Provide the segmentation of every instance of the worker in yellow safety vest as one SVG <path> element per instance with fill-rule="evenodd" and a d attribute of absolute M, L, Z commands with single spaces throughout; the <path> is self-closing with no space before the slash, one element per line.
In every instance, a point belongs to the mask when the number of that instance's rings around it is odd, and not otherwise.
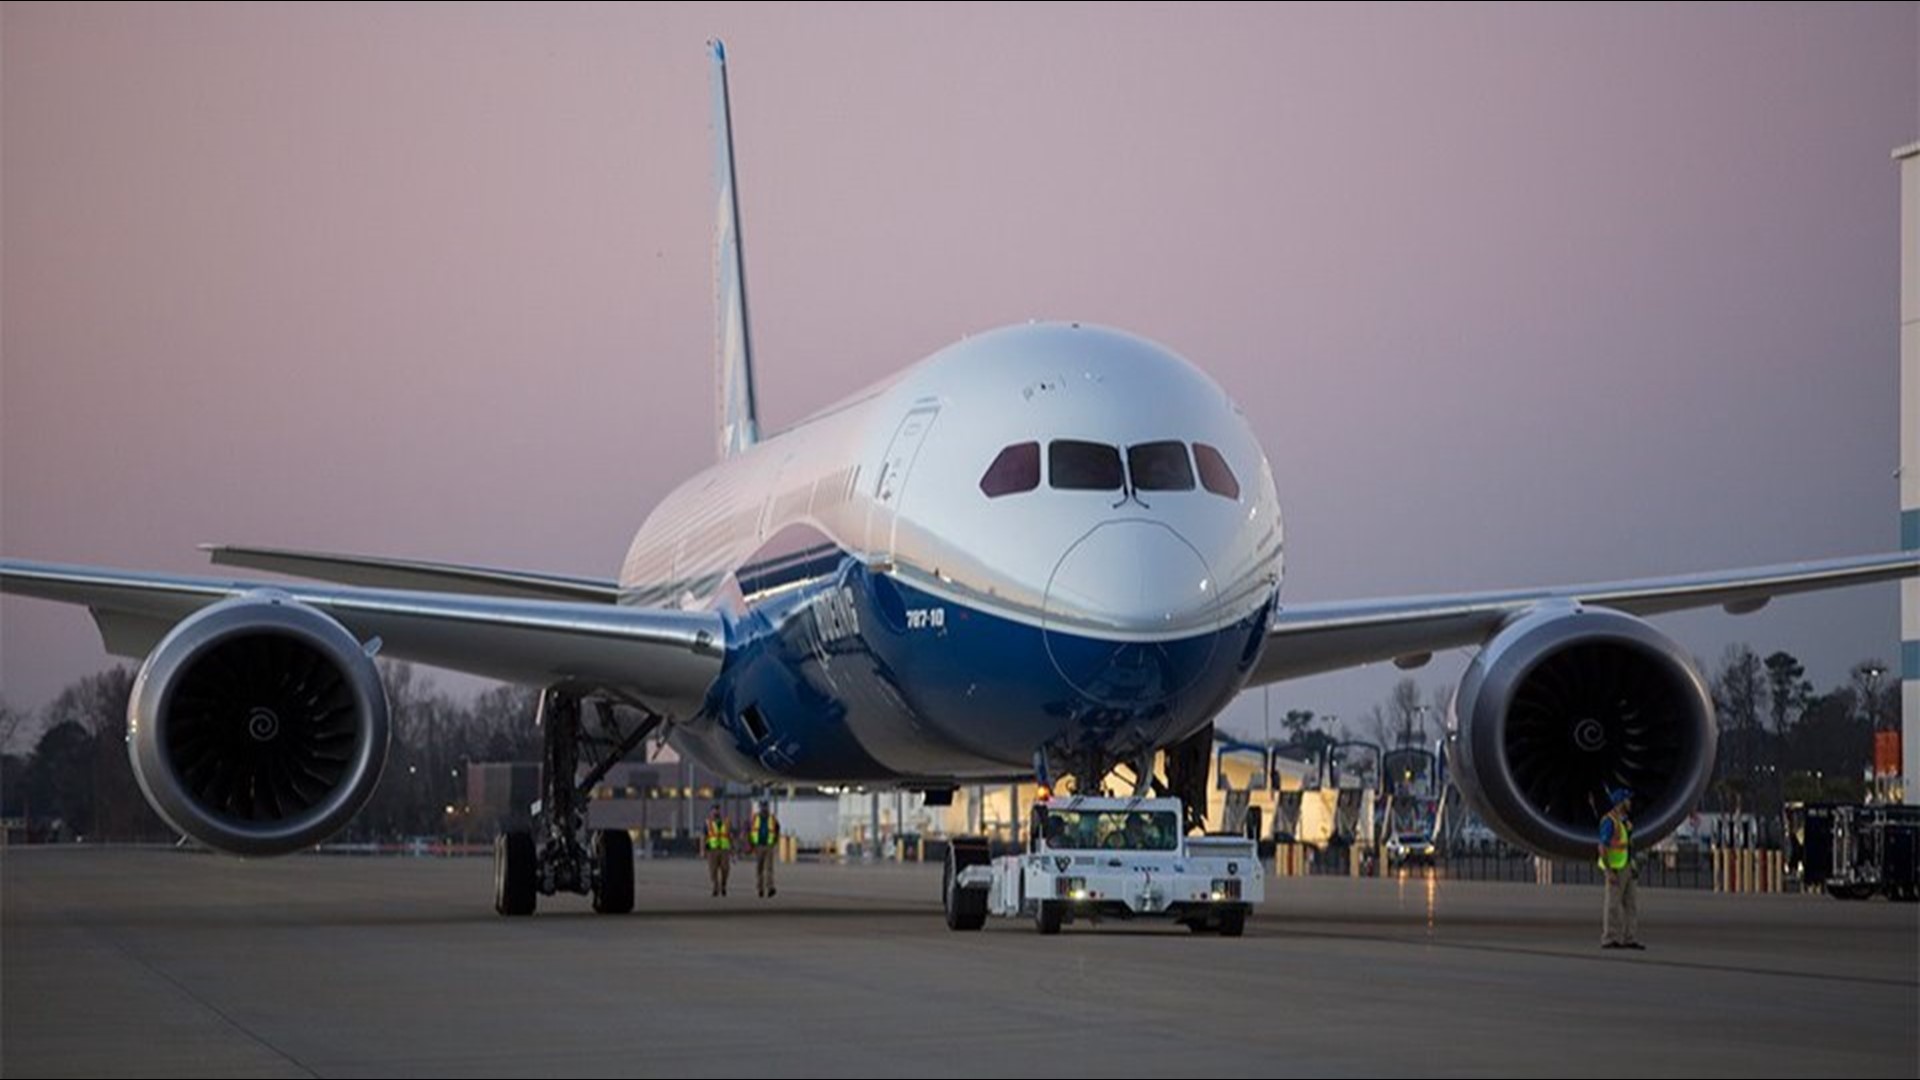
<path fill-rule="evenodd" d="M 1598 838 L 1598 864 L 1605 878 L 1602 948 L 1641 950 L 1645 948 L 1637 939 L 1637 872 L 1632 855 L 1630 822 L 1631 792 L 1623 787 L 1608 791 L 1610 809 L 1600 820 Z"/>
<path fill-rule="evenodd" d="M 726 895 L 732 845 L 730 824 L 725 817 L 720 803 L 714 803 L 706 823 L 705 849 L 713 895 L 718 897 Z"/>
<path fill-rule="evenodd" d="M 775 896 L 776 892 L 774 876 L 780 837 L 780 823 L 771 810 L 768 800 L 761 800 L 751 822 L 747 836 L 748 848 L 756 854 L 756 876 L 758 895 L 764 898 Z"/>

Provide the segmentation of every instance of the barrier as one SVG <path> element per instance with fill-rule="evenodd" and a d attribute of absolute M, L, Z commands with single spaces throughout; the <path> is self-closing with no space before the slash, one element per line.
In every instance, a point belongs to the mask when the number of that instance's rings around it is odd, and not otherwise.
<path fill-rule="evenodd" d="M 1275 845 L 1273 861 L 1275 875 L 1279 877 L 1304 877 L 1310 872 L 1309 860 L 1311 851 L 1306 845 L 1297 843 L 1284 843 Z"/>
<path fill-rule="evenodd" d="M 1767 848 L 1715 846 L 1712 850 L 1712 887 L 1714 891 L 1729 893 L 1778 893 L 1785 890 L 1785 860 L 1783 851 Z"/>

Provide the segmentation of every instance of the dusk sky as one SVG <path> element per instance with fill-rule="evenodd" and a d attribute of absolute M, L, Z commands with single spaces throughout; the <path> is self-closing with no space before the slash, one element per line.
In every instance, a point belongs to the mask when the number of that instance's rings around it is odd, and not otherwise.
<path fill-rule="evenodd" d="M 1298 601 L 1608 579 L 1897 549 L 1897 146 L 1920 139 L 1920 8 L 1913 4 L 1590 8 L 1134 7 L 577 7 L 7 5 L 0 27 L 0 553 L 166 571 L 208 572 L 197 542 L 222 541 L 334 549 L 610 576 L 647 510 L 713 452 L 707 37 L 728 42 L 763 425 L 773 430 L 970 332 L 1039 317 L 1110 323 L 1165 343 L 1213 374 L 1241 403 L 1273 460 L 1288 530 L 1286 599 Z M 1758 616 L 1698 615 L 1659 621 L 1711 666 L 1730 640 L 1800 654 L 1823 689 L 1860 658 L 1898 659 L 1897 590 L 1886 586 L 1780 602 Z M 108 660 L 84 611 L 35 601 L 0 602 L 0 693 L 29 708 Z M 1273 688 L 1273 705 L 1354 714 L 1394 681 L 1390 667 Z M 1428 687 L 1460 670 L 1457 655 L 1418 674 Z M 1258 694 L 1236 720 L 1258 733 Z"/>

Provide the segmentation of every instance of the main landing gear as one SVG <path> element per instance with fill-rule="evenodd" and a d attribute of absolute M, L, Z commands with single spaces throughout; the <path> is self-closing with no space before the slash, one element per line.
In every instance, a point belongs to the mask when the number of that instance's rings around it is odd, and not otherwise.
<path fill-rule="evenodd" d="M 495 911 L 504 916 L 532 915 L 539 896 L 567 892 L 590 896 L 595 913 L 624 915 L 634 906 L 634 862 L 630 834 L 618 829 L 588 830 L 586 809 L 590 792 L 611 769 L 658 729 L 662 718 L 652 714 L 622 736 L 608 701 L 594 700 L 598 723 L 591 732 L 583 722 L 580 696 L 550 688 L 542 695 L 538 720 L 544 735 L 542 794 L 530 830 L 512 830 L 495 838 Z M 576 780 L 584 750 L 594 762 L 591 769 Z"/>

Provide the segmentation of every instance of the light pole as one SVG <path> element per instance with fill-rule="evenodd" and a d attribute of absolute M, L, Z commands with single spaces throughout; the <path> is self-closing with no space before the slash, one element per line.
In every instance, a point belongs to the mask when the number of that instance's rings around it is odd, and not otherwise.
<path fill-rule="evenodd" d="M 1337 786 L 1337 779 L 1334 775 L 1333 745 L 1340 738 L 1337 713 L 1324 715 L 1327 739 L 1322 745 L 1322 759 L 1321 764 L 1323 786 L 1333 787 Z"/>
<path fill-rule="evenodd" d="M 1873 751 L 1869 789 L 1869 802 L 1881 803 L 1887 801 L 1889 776 L 1880 769 L 1881 747 L 1881 718 L 1879 714 L 1877 688 L 1879 680 L 1885 673 L 1885 668 L 1873 663 L 1869 663 L 1860 669 L 1865 682 L 1865 691 L 1861 705 L 1871 735 Z"/>

